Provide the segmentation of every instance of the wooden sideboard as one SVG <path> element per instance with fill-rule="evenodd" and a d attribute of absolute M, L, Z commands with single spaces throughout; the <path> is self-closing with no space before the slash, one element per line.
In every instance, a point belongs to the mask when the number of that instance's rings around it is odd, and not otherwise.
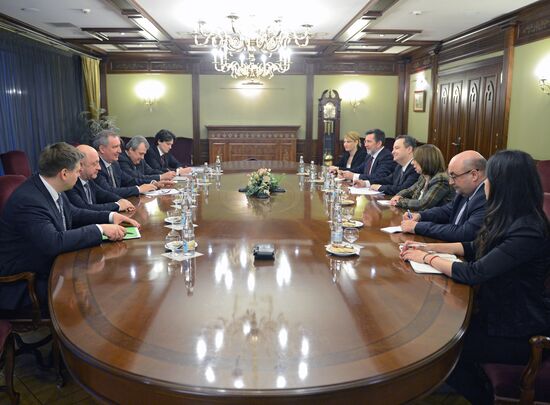
<path fill-rule="evenodd" d="M 254 160 L 296 161 L 296 142 L 299 126 L 206 126 L 207 130 L 209 145 L 209 162 L 214 163 L 218 154 L 225 161 Z"/>

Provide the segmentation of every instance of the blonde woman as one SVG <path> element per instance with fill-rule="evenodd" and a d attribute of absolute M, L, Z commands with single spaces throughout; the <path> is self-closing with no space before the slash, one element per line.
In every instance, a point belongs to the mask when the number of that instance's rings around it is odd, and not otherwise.
<path fill-rule="evenodd" d="M 352 170 L 358 168 L 364 161 L 366 156 L 366 152 L 361 146 L 361 141 L 359 133 L 355 131 L 348 131 L 344 137 L 343 145 L 344 147 L 344 152 L 340 160 L 336 166 L 331 166 L 330 169 L 331 171 L 344 170 Z"/>
<path fill-rule="evenodd" d="M 441 151 L 434 145 L 430 144 L 426 144 L 415 149 L 412 164 L 419 175 L 417 182 L 410 187 L 401 191 L 391 199 L 390 205 L 417 211 L 443 205 L 451 201 L 454 196 L 454 189 L 450 186 L 448 176 L 446 172 L 446 165 Z"/>

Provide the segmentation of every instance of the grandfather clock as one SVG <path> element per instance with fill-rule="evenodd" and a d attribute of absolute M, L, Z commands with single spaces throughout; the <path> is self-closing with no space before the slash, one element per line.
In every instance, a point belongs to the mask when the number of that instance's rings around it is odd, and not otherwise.
<path fill-rule="evenodd" d="M 340 127 L 341 99 L 337 91 L 332 89 L 328 89 L 323 91 L 321 98 L 319 99 L 318 116 L 318 154 L 321 158 L 321 164 L 332 164 L 334 160 L 339 157 L 341 148 L 340 141 Z"/>

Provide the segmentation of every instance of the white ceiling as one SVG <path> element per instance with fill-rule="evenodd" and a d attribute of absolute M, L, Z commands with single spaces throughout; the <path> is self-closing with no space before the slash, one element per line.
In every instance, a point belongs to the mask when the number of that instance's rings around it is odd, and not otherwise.
<path fill-rule="evenodd" d="M 356 22 L 351 29 L 351 35 L 365 27 L 367 20 L 357 21 L 356 18 L 364 7 L 375 0 L 340 0 L 336 2 L 327 0 L 279 0 L 275 2 L 244 0 L 52 0 L 0 0 L 1 13 L 63 39 L 76 39 L 93 38 L 90 33 L 84 32 L 80 28 L 95 27 L 120 29 L 137 27 L 132 20 L 121 14 L 120 5 L 126 3 L 131 7 L 144 12 L 174 39 L 190 38 L 200 19 L 205 20 L 211 27 L 220 26 L 227 29 L 229 25 L 225 17 L 232 13 L 239 15 L 242 21 L 251 16 L 255 16 L 257 26 L 262 26 L 281 16 L 287 28 L 297 29 L 303 24 L 312 24 L 315 40 L 343 40 L 336 35 L 347 25 Z M 423 30 L 409 39 L 435 41 L 443 40 L 490 20 L 535 2 L 530 0 L 399 0 L 380 17 L 369 23 L 368 29 L 403 30 Z M 409 48 L 395 45 L 384 52 L 397 53 Z M 109 44 L 101 44 L 102 49 L 113 51 L 119 49 Z M 124 35 L 111 33 L 110 38 Z M 133 35 L 126 33 L 126 38 Z M 414 15 L 417 10 L 420 14 Z"/>

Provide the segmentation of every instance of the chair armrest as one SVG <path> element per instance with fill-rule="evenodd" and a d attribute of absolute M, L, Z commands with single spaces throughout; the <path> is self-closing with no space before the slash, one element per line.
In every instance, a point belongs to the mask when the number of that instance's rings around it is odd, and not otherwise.
<path fill-rule="evenodd" d="M 35 284 L 35 279 L 36 275 L 32 272 L 24 272 L 16 274 L 7 276 L 0 276 L 0 284 L 10 284 L 19 282 L 26 281 L 32 306 L 32 316 L 31 314 L 32 322 L 34 327 L 38 327 L 41 318 L 41 314 L 39 301 L 38 297 L 36 293 Z"/>
<path fill-rule="evenodd" d="M 542 349 L 550 349 L 550 337 L 542 336 L 535 336 L 530 339 L 531 353 L 529 361 L 525 369 L 522 374 L 521 381 L 521 394 L 520 403 L 521 405 L 528 404 L 532 404 L 534 400 L 534 384 L 536 377 L 541 365 L 542 357 Z"/>

